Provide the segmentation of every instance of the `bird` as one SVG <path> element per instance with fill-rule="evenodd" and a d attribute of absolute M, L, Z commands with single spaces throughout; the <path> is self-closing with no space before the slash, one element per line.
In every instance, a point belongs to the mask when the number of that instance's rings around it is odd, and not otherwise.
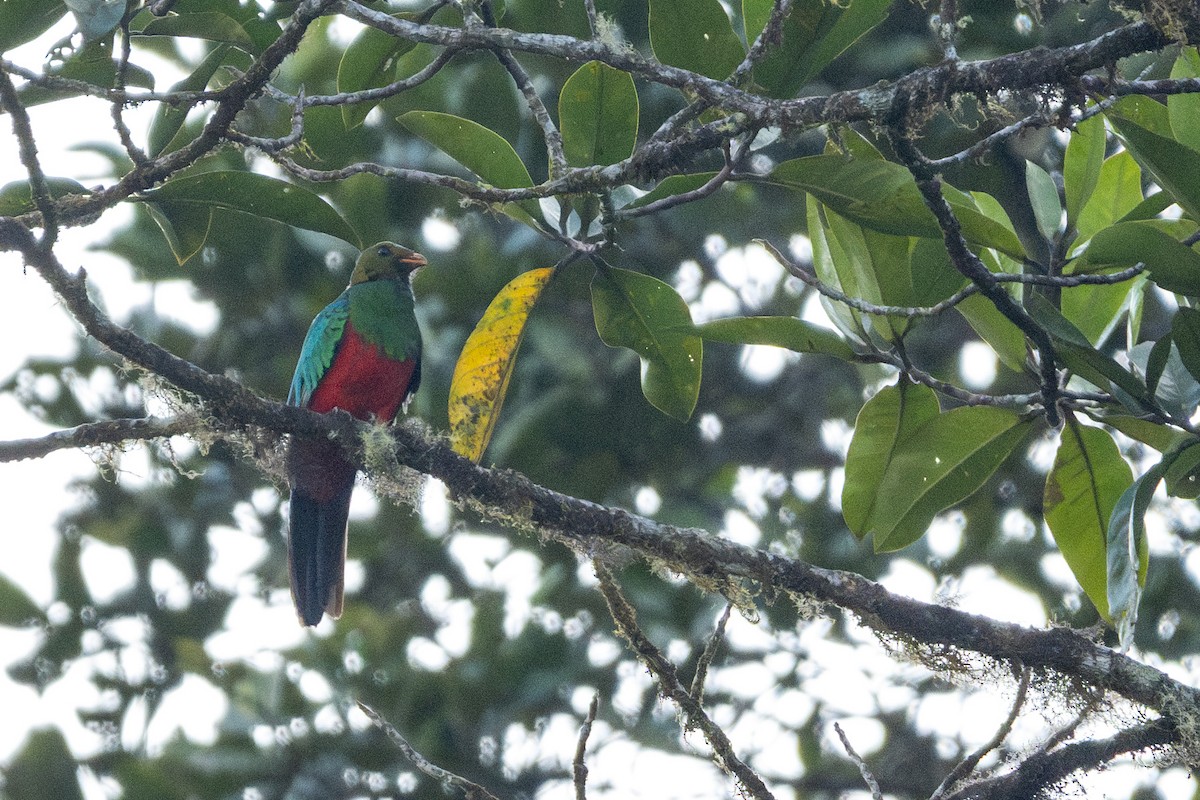
<path fill-rule="evenodd" d="M 399 244 L 382 241 L 362 251 L 356 261 L 347 289 L 315 317 L 304 340 L 286 402 L 322 413 L 339 408 L 357 418 L 390 424 L 416 391 L 420 382 L 421 337 L 410 280 L 413 273 L 428 262 L 423 255 Z M 318 625 L 326 612 L 335 620 L 342 613 L 348 510 L 357 470 L 333 439 L 294 436 L 288 449 L 287 468 L 291 490 L 288 539 L 289 574 L 292 597 L 299 620 L 305 627 Z"/>

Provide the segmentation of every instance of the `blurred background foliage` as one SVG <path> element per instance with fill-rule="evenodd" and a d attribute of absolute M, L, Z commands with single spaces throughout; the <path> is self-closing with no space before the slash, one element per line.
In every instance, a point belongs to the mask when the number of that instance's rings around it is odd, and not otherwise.
<path fill-rule="evenodd" d="M 376 709 L 433 762 L 511 797 L 571 794 L 569 753 L 592 692 L 601 697 L 599 751 L 620 739 L 653 751 L 680 752 L 676 715 L 656 702 L 649 680 L 619 644 L 588 567 L 565 549 L 483 524 L 430 489 L 417 508 L 364 504 L 351 523 L 349 558 L 357 563 L 344 617 L 313 636 L 253 630 L 250 606 L 288 607 L 280 487 L 233 445 L 144 447 L 149 471 L 131 480 L 118 454 L 78 487 L 62 514 L 53 569 L 55 597 L 33 652 L 9 673 L 42 691 L 81 671 L 96 690 L 77 712 L 96 737 L 92 751 L 71 755 L 53 730 L 34 733 L 5 776 L 12 799 L 78 797 L 72 761 L 121 798 L 286 798 L 290 800 L 439 795 L 352 706 L 359 699 Z M 887 370 L 810 354 L 751 370 L 749 354 L 737 346 L 708 346 L 699 406 L 688 425 L 653 410 L 640 395 L 637 358 L 601 344 L 592 322 L 587 265 L 578 262 L 556 277 L 535 310 L 494 441 L 485 459 L 570 495 L 647 512 L 665 522 L 737 531 L 757 545 L 877 579 L 906 563 L 952 596 L 958 578 L 983 566 L 1040 599 L 1050 619 L 1082 627 L 1098 621 L 1093 607 L 1046 566 L 1054 547 L 1037 527 L 1046 468 L 1045 441 L 1011 461 L 957 512 L 962 541 L 949 552 L 931 552 L 928 537 L 897 554 L 877 555 L 849 534 L 835 505 L 846 438 L 864 398 L 889 376 Z M 845 620 L 804 621 L 790 604 L 760 596 L 761 626 L 778 637 L 732 636 L 719 655 L 708 700 L 732 729 L 776 718 L 802 767 L 774 770 L 767 754 L 750 759 L 785 796 L 831 798 L 862 787 L 858 773 L 826 737 L 829 720 L 864 715 L 883 728 L 873 767 L 882 786 L 898 797 L 928 796 L 967 746 L 917 724 L 919 699 L 949 687 L 918 669 L 884 673 L 860 703 L 830 702 L 831 669 L 811 655 L 812 635 L 870 652 L 879 648 Z M 93 247 L 126 259 L 148 284 L 182 281 L 217 313 L 216 324 L 200 330 L 153 305 L 135 310 L 126 322 L 132 329 L 214 373 L 231 371 L 260 394 L 283 399 L 308 322 L 345 285 L 353 253 L 326 237 L 220 211 L 202 254 L 180 267 L 148 214 L 139 207 L 130 223 L 107 231 Z M 442 431 L 450 376 L 461 345 L 493 295 L 515 274 L 557 262 L 562 252 L 521 225 L 460 204 L 446 190 L 361 176 L 318 187 L 370 241 L 396 239 L 424 252 L 432 264 L 414 282 L 426 341 L 421 389 L 409 413 Z M 798 314 L 809 291 L 780 274 L 754 287 L 721 260 L 758 237 L 784 242 L 805 232 L 797 193 L 742 183 L 695 204 L 624 224 L 611 263 L 671 282 L 698 309 L 717 296 L 731 313 Z M 537 181 L 546 173 L 541 137 L 507 75 L 490 53 L 458 59 L 425 86 L 388 101 L 361 127 L 346 132 L 337 108 L 313 108 L 304 120 L 311 165 L 329 168 L 359 160 L 445 171 L 454 165 L 394 121 L 407 109 L 442 110 L 485 123 L 512 143 Z M 135 416 L 156 403 L 138 375 L 85 341 L 72 359 L 31 361 L 3 386 L 56 427 L 98 418 Z M 1010 3 L 967 2 L 959 52 L 967 60 L 1086 40 L 1122 21 L 1102 3 L 1043 3 L 1040 25 Z M 866 86 L 941 60 L 929 27 L 929 4 L 896 2 L 888 20 L 801 91 L 805 95 Z M 646 631 L 690 674 L 723 602 L 633 562 L 620 573 Z M 1197 652 L 1200 621 L 1195 583 L 1176 552 L 1155 556 L 1144 601 L 1141 629 L 1137 646 L 1166 660 Z M 1057 164 L 1061 142 L 1049 131 L 1017 137 L 985 163 L 970 162 L 946 177 L 957 186 L 997 195 L 1020 229 L 1034 230 L 1024 186 L 1024 159 Z M 281 88 L 331 94 L 347 31 L 321 22 L 275 80 Z M 178 689 L 225 706 L 214 737 L 147 737 L 148 724 Z M 502 23 L 513 29 L 587 35 L 582 2 L 509 0 Z M 969 327 L 960 320 L 906 342 L 914 361 L 937 377 L 957 378 Z M 128 553 L 134 576 L 119 591 L 99 596 L 80 559 L 98 544 Z M 954 153 L 999 123 L 995 115 L 973 127 L 940 119 L 926 131 L 926 152 Z M 596 0 L 637 50 L 648 52 L 644 2 Z M 809 698 L 781 721 L 738 683 L 766 663 L 776 683 L 767 696 Z M 641 130 L 650 131 L 680 106 L 674 91 L 640 84 Z M 521 56 L 548 105 L 573 68 L 561 61 Z M 289 110 L 261 99 L 245 113 L 244 129 L 286 132 Z M 822 151 L 824 136 L 764 148 L 757 157 L 779 161 Z M 197 164 L 200 170 L 262 168 L 254 154 L 227 149 Z M 157 53 L 188 72 L 198 61 L 161 40 Z M 214 580 L 214 559 L 239 548 L 235 569 Z M 595 773 L 594 797 L 608 796 L 619 777 Z M 1195 535 L 1175 516 L 1167 523 L 1183 543 Z M 1171 59 L 1130 66 L 1165 75 Z M 9 623 L 24 610 L 15 594 L 2 615 Z M 712 797 L 733 791 L 714 771 Z M 991 392 L 1015 378 L 1002 370 Z"/>

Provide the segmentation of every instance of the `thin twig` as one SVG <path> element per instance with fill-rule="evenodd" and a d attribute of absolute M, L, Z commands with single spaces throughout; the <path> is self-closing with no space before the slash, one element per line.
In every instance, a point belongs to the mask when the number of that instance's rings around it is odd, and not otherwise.
<path fill-rule="evenodd" d="M 133 140 L 131 132 L 124 119 L 125 103 L 113 101 L 110 105 L 110 113 L 114 123 L 114 127 L 126 153 L 135 164 L 141 166 L 149 162 L 149 157 Z M 129 31 L 129 22 L 132 14 L 128 11 L 123 17 L 120 24 L 121 36 L 121 51 L 117 64 L 114 88 L 124 90 L 127 85 L 127 76 L 131 51 L 131 39 Z"/>
<path fill-rule="evenodd" d="M 573 761 L 573 781 L 575 788 L 576 800 L 586 800 L 586 785 L 589 771 L 585 761 L 587 743 L 590 736 L 593 724 L 597 716 L 599 701 L 599 694 L 595 693 L 592 698 L 585 719 L 580 729 L 577 745 Z"/>
<path fill-rule="evenodd" d="M 718 765 L 735 779 L 743 792 L 752 797 L 762 800 L 774 797 L 760 777 L 736 754 L 724 730 L 710 719 L 699 702 L 680 684 L 676 668 L 646 636 L 637 624 L 636 612 L 624 595 L 611 572 L 600 561 L 592 560 L 602 594 L 617 627 L 617 631 L 627 642 L 641 661 L 657 679 L 660 694 L 676 703 L 685 716 L 685 729 L 699 729 L 712 748 L 714 757 Z"/>
<path fill-rule="evenodd" d="M 397 748 L 418 770 L 440 782 L 445 786 L 458 790 L 469 800 L 499 800 L 496 796 L 483 786 L 449 771 L 431 762 L 413 748 L 397 729 L 363 701 L 359 700 L 356 705 L 376 726 L 382 730 Z"/>
<path fill-rule="evenodd" d="M 1031 670 L 1027 666 L 1021 670 L 1017 692 L 1009 712 L 991 740 L 966 757 L 950 772 L 931 796 L 930 800 L 941 800 L 951 788 L 971 775 L 979 763 L 987 754 L 1000 747 L 1009 734 L 1026 700 L 1031 677 Z"/>
<path fill-rule="evenodd" d="M 728 603 L 718 621 L 716 626 L 698 660 L 696 669 L 689 692 L 698 704 L 703 704 L 705 685 L 709 668 L 724 637 L 726 626 L 731 614 L 733 603 Z"/>
<path fill-rule="evenodd" d="M 41 245 L 48 250 L 52 248 L 58 234 L 58 215 L 39 160 L 36 142 L 28 114 L 7 72 L 0 69 L 0 107 L 10 116 L 13 133 L 17 139 L 20 159 L 29 177 L 32 199 L 41 216 L 43 231 Z"/>
<path fill-rule="evenodd" d="M 793 0 L 774 0 L 767 23 L 751 45 L 746 56 L 731 75 L 729 81 L 735 85 L 740 83 L 756 64 L 760 62 L 772 48 L 781 45 L 783 40 L 783 24 L 792 8 Z"/>
<path fill-rule="evenodd" d="M 857 767 L 864 781 L 870 790 L 873 800 L 883 800 L 883 794 L 877 781 L 863 759 L 856 752 L 839 723 L 834 722 L 833 726 L 849 758 Z"/>

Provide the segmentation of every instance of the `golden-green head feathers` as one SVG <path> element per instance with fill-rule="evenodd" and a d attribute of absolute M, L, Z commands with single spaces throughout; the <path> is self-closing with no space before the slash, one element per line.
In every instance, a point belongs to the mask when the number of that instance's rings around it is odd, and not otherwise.
<path fill-rule="evenodd" d="M 427 261 L 423 255 L 401 245 L 390 242 L 380 242 L 363 250 L 356 262 L 350 281 L 351 285 L 379 279 L 406 279 L 418 268 L 426 265 Z"/>

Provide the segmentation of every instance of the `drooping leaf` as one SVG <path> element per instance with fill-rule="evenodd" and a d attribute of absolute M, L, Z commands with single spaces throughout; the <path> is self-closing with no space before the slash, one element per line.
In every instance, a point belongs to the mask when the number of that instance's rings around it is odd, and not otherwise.
<path fill-rule="evenodd" d="M 1128 267 L 1138 263 L 1144 263 L 1153 281 L 1164 289 L 1192 296 L 1200 296 L 1200 253 L 1170 236 L 1151 222 L 1130 222 L 1113 225 L 1096 234 L 1079 260 L 1082 265 Z"/>
<path fill-rule="evenodd" d="M 361 247 L 359 236 L 342 216 L 320 196 L 302 187 L 274 178 L 244 171 L 217 171 L 174 179 L 147 193 L 141 198 L 162 207 L 166 204 L 187 204 L 207 208 L 227 209 L 281 222 L 299 228 L 327 234 Z M 197 209 L 196 220 L 202 213 Z"/>
<path fill-rule="evenodd" d="M 1195 499 L 1200 496 L 1200 442 L 1193 442 L 1179 450 L 1178 456 L 1171 463 L 1164 476 L 1167 491 L 1170 496 L 1188 499 Z"/>
<path fill-rule="evenodd" d="M 932 212 L 928 209 L 910 172 L 901 165 L 881 160 L 848 159 L 835 155 L 820 155 L 795 159 L 778 165 L 768 178 L 773 182 L 806 191 L 843 216 L 861 225 L 883 233 L 941 239 L 943 234 Z M 947 193 L 947 199 L 960 221 L 964 237 L 973 244 L 991 247 L 1019 259 L 1025 256 L 1016 234 L 970 205 L 959 203 Z"/>
<path fill-rule="evenodd" d="M 812 246 L 814 272 L 822 282 L 833 288 L 842 289 L 833 257 L 831 245 L 825 231 L 827 211 L 818 200 L 808 195 L 806 202 L 807 229 Z M 865 342 L 868 338 L 865 322 L 857 311 L 844 304 L 821 295 L 820 302 L 832 322 L 850 341 Z"/>
<path fill-rule="evenodd" d="M 1185 307 L 1180 307 L 1172 319 L 1171 332 L 1171 337 L 1178 348 L 1180 358 L 1186 369 L 1195 378 L 1200 382 L 1200 311 Z"/>
<path fill-rule="evenodd" d="M 1085 426 L 1069 416 L 1064 427 L 1053 467 L 1047 477 L 1044 492 L 1044 516 L 1059 549 L 1082 588 L 1102 616 L 1108 620 L 1106 540 L 1109 522 L 1116 502 L 1133 481 L 1132 470 L 1124 460 L 1111 436 L 1101 428 Z"/>
<path fill-rule="evenodd" d="M 996 308 L 995 304 L 978 293 L 965 299 L 955 307 L 961 313 L 975 331 L 996 353 L 1001 362 L 1015 372 L 1023 371 L 1027 355 L 1027 346 L 1024 332 Z M 1014 261 L 984 250 L 979 255 L 990 271 L 995 272 L 1013 271 L 1020 268 Z M 1017 284 L 1015 290 L 1020 291 Z"/>
<path fill-rule="evenodd" d="M 694 331 L 687 305 L 673 288 L 652 276 L 620 269 L 598 270 L 592 282 L 592 301 L 596 327 L 602 341 L 612 347 L 624 347 L 634 350 L 642 358 L 642 390 L 648 401 L 664 413 L 683 421 L 689 420 L 698 398 L 702 371 L 703 341 Z"/>
<path fill-rule="evenodd" d="M 14 181 L 0 187 L 0 216 L 15 216 L 36 210 L 32 195 L 32 187 L 28 181 Z M 55 199 L 73 194 L 84 195 L 91 194 L 91 191 L 73 179 L 53 177 L 46 177 L 45 182 L 50 196 Z"/>
<path fill-rule="evenodd" d="M 1057 187 L 1049 174 L 1039 164 L 1026 160 L 1026 178 L 1027 192 L 1039 232 L 1047 239 L 1052 239 L 1059 229 L 1063 210 Z"/>
<path fill-rule="evenodd" d="M 1121 647 L 1126 648 L 1132 643 L 1140 604 L 1141 590 L 1144 585 L 1148 567 L 1148 548 L 1145 536 L 1144 516 L 1158 484 L 1178 451 L 1172 451 L 1125 490 L 1117 501 L 1110 518 L 1106 541 L 1108 617 L 1116 629 Z"/>
<path fill-rule="evenodd" d="M 936 394 L 932 389 L 902 379 L 898 384 L 881 389 L 860 409 L 846 458 L 845 479 L 841 501 L 843 516 L 851 532 L 861 539 L 873 529 L 880 488 L 901 444 L 940 412 Z"/>
<path fill-rule="evenodd" d="M 139 35 L 196 38 L 232 45 L 252 55 L 262 54 L 257 44 L 239 21 L 223 13 L 213 11 L 182 14 L 153 18 L 139 31 Z"/>
<path fill-rule="evenodd" d="M 664 64 L 681 68 L 718 80 L 726 79 L 745 57 L 744 47 L 733 30 L 729 17 L 718 0 L 651 0 L 649 4 L 649 33 L 651 48 L 655 57 Z"/>
<path fill-rule="evenodd" d="M 1100 388 L 1108 390 L 1111 386 L 1126 393 L 1132 400 L 1143 403 L 1151 402 L 1151 397 L 1144 383 L 1109 356 L 1095 349 L 1082 332 L 1066 319 L 1040 295 L 1032 295 L 1027 299 L 1026 309 L 1034 320 L 1049 333 L 1055 341 L 1057 352 L 1063 362 L 1082 377 Z M 1143 408 L 1134 408 L 1135 413 L 1140 413 Z"/>
<path fill-rule="evenodd" d="M 823 71 L 828 64 L 886 18 L 892 0 L 854 0 L 848 3 L 836 3 L 825 0 L 797 0 L 783 24 L 783 41 L 753 68 L 755 80 L 771 97 L 789 97 Z M 747 41 L 752 43 L 767 25 L 772 7 L 772 0 L 743 0 L 742 9 Z"/>
<path fill-rule="evenodd" d="M 1195 123 L 1200 117 L 1200 95 L 1193 93 L 1184 93 L 1168 96 L 1167 101 L 1168 116 L 1173 137 L 1181 143 L 1196 151 L 1200 151 L 1200 127 Z M 1200 54 L 1195 47 L 1183 47 L 1172 68 L 1171 79 L 1187 79 L 1200 77 Z"/>
<path fill-rule="evenodd" d="M 178 264 L 182 266 L 199 252 L 207 240 L 211 227 L 214 207 L 206 204 L 182 202 L 163 201 L 143 203 L 145 208 L 161 231 Z"/>
<path fill-rule="evenodd" d="M 1077 125 L 1071 133 L 1064 157 L 1063 174 L 1066 208 L 1069 224 L 1075 225 L 1083 208 L 1096 188 L 1104 161 L 1106 146 L 1106 134 L 1103 117 L 1093 116 Z"/>
<path fill-rule="evenodd" d="M 918 541 L 938 513 L 964 500 L 980 488 L 1016 448 L 1032 427 L 1032 421 L 1024 421 L 1014 412 L 994 407 L 977 406 L 957 408 L 928 420 L 898 444 L 880 486 L 870 527 L 874 534 L 874 547 L 877 552 L 897 550 Z"/>
<path fill-rule="evenodd" d="M 451 444 L 456 452 L 476 462 L 482 458 L 501 410 L 530 312 L 554 272 L 552 267 L 529 270 L 510 281 L 494 298 L 466 342 L 455 366 L 449 394 L 449 417 Z"/>
<path fill-rule="evenodd" d="M 845 340 L 833 331 L 793 317 L 768 316 L 720 319 L 697 325 L 694 330 L 705 340 L 735 344 L 776 346 L 803 353 L 821 353 L 848 360 L 854 359 L 854 351 Z"/>
<path fill-rule="evenodd" d="M 1125 143 L 1139 162 L 1146 166 L 1154 176 L 1156 182 L 1195 220 L 1200 220 L 1200 153 L 1173 139 L 1156 133 L 1117 113 L 1110 113 L 1109 118 Z"/>
<path fill-rule="evenodd" d="M 568 164 L 578 167 L 614 164 L 630 156 L 636 143 L 638 127 L 638 97 L 632 76 L 598 61 L 590 61 L 581 66 L 565 83 L 559 97 L 559 119 L 564 151 Z"/>
<path fill-rule="evenodd" d="M 1098 232 L 1120 220 L 1143 202 L 1140 167 L 1128 151 L 1124 150 L 1103 161 L 1094 189 L 1082 206 L 1075 222 L 1079 239 L 1085 241 Z"/>
<path fill-rule="evenodd" d="M 1185 440 L 1188 436 L 1184 432 L 1172 427 L 1125 414 L 1117 413 L 1099 414 L 1093 413 L 1092 416 L 1099 421 L 1114 428 L 1129 437 L 1145 444 L 1160 452 L 1165 453 Z"/>
<path fill-rule="evenodd" d="M 1189 418 L 1200 405 L 1200 384 L 1188 369 L 1181 357 L 1181 349 L 1174 340 L 1174 331 L 1155 342 L 1145 342 L 1128 349 L 1127 354 L 1131 366 L 1145 376 L 1148 386 L 1153 379 L 1153 392 L 1158 405 L 1170 415 L 1182 418 Z M 1184 343 L 1188 342 L 1188 332 L 1180 327 L 1179 334 Z"/>
<path fill-rule="evenodd" d="M 337 88 L 339 93 L 355 92 L 383 87 L 395 80 L 397 65 L 401 57 L 416 46 L 416 42 L 395 37 L 374 27 L 365 27 L 343 52 L 337 72 Z M 341 111 L 344 125 L 348 131 L 360 125 L 379 101 L 344 104 Z M 412 19 L 417 16 L 409 11 L 394 15 L 403 19 Z"/>
<path fill-rule="evenodd" d="M 156 110 L 148 135 L 148 151 L 150 156 L 156 157 L 169 150 L 172 141 L 183 125 L 190 110 L 189 106 L 161 103 Z M 186 78 L 171 87 L 169 92 L 194 91 L 201 91 L 205 89 L 215 73 L 223 63 L 228 51 L 227 46 L 218 46 L 211 51 L 196 69 Z"/>
<path fill-rule="evenodd" d="M 60 0 L 6 0 L 0 4 L 0 52 L 5 52 L 35 39 L 51 27 L 68 12 L 65 6 Z"/>
<path fill-rule="evenodd" d="M 506 189 L 531 187 L 533 182 L 526 167 L 511 145 L 500 135 L 474 121 L 441 112 L 411 111 L 399 116 L 398 121 L 409 130 L 445 152 L 485 182 L 495 187 Z M 534 227 L 538 227 L 535 219 L 541 214 L 538 204 L 531 199 L 514 204 L 507 204 L 504 212 Z"/>

